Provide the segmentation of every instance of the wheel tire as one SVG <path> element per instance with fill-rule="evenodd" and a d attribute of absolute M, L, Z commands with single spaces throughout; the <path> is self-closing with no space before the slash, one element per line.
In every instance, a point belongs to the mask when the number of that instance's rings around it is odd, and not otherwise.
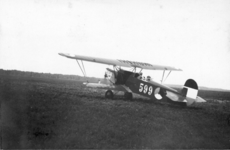
<path fill-rule="evenodd" d="M 124 95 L 125 99 L 130 100 L 134 99 L 133 98 L 133 96 L 131 92 L 125 92 Z"/>
<path fill-rule="evenodd" d="M 107 90 L 105 94 L 105 98 L 112 99 L 113 99 L 114 94 L 113 93 L 111 90 Z"/>
<path fill-rule="evenodd" d="M 162 100 L 166 97 L 167 93 L 166 90 L 160 89 L 159 95 L 160 94 L 162 96 Z"/>

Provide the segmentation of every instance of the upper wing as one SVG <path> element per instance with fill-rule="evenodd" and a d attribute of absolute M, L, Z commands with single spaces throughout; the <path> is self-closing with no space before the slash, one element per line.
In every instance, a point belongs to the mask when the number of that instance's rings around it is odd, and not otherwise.
<path fill-rule="evenodd" d="M 155 70 L 170 70 L 177 71 L 181 71 L 183 70 L 174 67 L 168 66 L 155 65 L 147 63 L 132 61 L 123 60 L 117 59 L 110 59 L 94 57 L 84 56 L 78 55 L 74 55 L 63 53 L 59 53 L 59 55 L 69 58 L 74 59 L 88 61 L 98 63 L 112 65 L 116 66 L 131 67 L 135 67 L 144 69 Z"/>

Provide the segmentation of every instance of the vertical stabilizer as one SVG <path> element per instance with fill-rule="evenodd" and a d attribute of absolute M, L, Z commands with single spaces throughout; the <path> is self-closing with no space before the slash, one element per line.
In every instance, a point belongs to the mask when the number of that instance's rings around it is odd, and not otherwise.
<path fill-rule="evenodd" d="M 181 94 L 186 97 L 187 103 L 187 105 L 190 105 L 196 101 L 198 93 L 198 86 L 196 82 L 192 79 L 188 79 L 185 83 L 183 89 L 181 90 Z"/>

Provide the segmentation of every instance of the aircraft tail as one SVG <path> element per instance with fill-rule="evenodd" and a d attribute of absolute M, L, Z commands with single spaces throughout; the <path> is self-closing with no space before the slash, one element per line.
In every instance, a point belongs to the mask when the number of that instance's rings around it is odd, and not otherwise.
<path fill-rule="evenodd" d="M 196 82 L 197 81 L 195 81 L 192 79 L 188 79 L 185 83 L 183 89 L 181 90 L 181 94 L 186 97 L 187 103 L 187 105 L 191 105 L 192 104 L 196 101 L 198 93 L 198 86 Z"/>

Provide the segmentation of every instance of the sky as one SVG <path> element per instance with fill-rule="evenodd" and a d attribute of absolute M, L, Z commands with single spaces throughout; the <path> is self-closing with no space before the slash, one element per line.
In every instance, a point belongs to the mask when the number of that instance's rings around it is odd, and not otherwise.
<path fill-rule="evenodd" d="M 82 75 L 80 70 L 76 61 L 59 56 L 59 52 L 106 58 L 144 62 L 152 64 L 167 65 L 180 68 L 184 71 L 173 71 L 164 83 L 169 84 L 178 84 L 183 85 L 186 80 L 191 78 L 197 81 L 198 85 L 203 86 L 217 88 L 230 89 L 230 0 L 112 0 L 34 0 L 0 0 L 0 69 L 28 71 L 50 73 Z M 112 66 L 84 62 L 87 76 L 94 77 L 103 77 L 106 68 Z M 161 80 L 163 71 L 154 71 L 144 70 L 142 74 L 151 76 L 155 80 Z"/>

